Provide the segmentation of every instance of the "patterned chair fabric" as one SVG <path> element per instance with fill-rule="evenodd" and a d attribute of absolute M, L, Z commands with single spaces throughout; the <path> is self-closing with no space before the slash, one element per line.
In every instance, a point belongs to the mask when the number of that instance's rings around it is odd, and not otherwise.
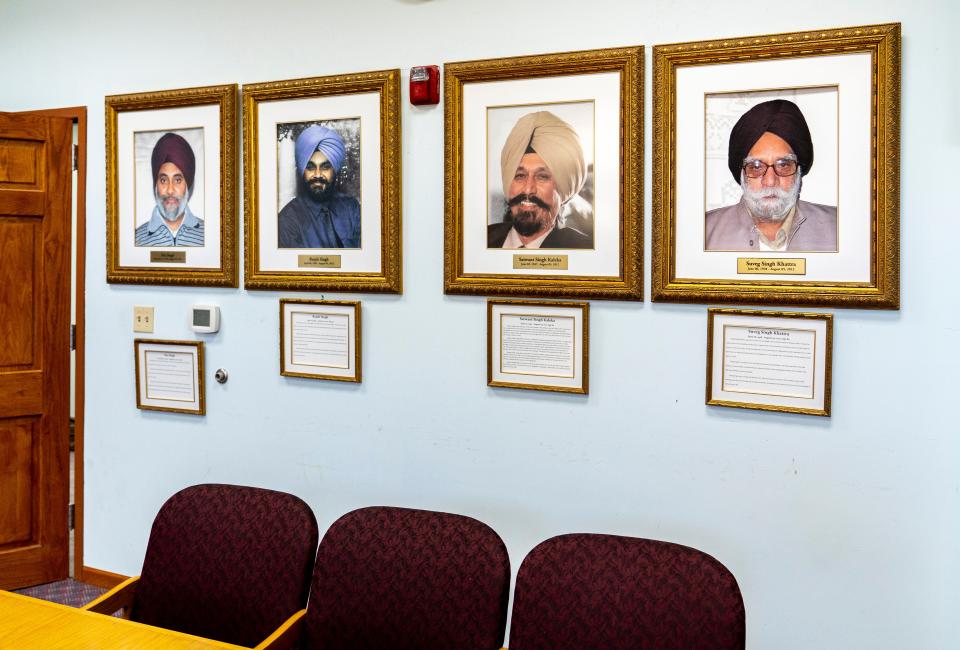
<path fill-rule="evenodd" d="M 535 547 L 522 562 L 517 577 L 511 622 L 509 650 L 553 650 L 583 648 L 603 648 L 607 650 L 720 650 L 745 648 L 745 614 L 741 594 L 734 576 L 716 559 L 695 549 L 671 543 L 628 537 L 592 534 L 569 534 L 552 538 Z"/>
<path fill-rule="evenodd" d="M 264 640 L 293 613 L 305 607 L 318 535 L 317 523 L 311 508 L 296 496 L 271 490 L 233 485 L 207 484 L 190 487 L 175 494 L 162 506 L 154 522 L 148 542 L 146 554 L 131 613 L 132 620 L 240 645 L 253 646 Z"/>
<path fill-rule="evenodd" d="M 318 551 L 305 623 L 305 648 L 349 650 L 497 650 L 503 643 L 510 579 L 509 558 L 503 541 L 490 527 L 472 518 L 445 513 L 390 507 L 368 507 L 345 514 L 324 535 Z"/>

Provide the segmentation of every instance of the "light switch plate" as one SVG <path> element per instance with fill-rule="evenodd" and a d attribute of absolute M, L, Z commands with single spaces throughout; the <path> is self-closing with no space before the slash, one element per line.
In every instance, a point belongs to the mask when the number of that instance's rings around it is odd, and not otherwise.
<path fill-rule="evenodd" d="M 134 325 L 133 332 L 150 333 L 154 332 L 154 307 L 150 306 L 134 306 Z"/>

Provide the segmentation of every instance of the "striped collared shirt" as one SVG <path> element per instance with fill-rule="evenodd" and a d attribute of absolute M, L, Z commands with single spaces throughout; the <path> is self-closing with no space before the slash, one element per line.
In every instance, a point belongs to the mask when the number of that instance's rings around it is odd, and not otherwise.
<path fill-rule="evenodd" d="M 135 245 L 145 247 L 162 247 L 167 246 L 200 247 L 204 246 L 204 221 L 192 213 L 187 205 L 183 220 L 175 236 L 171 233 L 157 207 L 154 208 L 150 221 L 138 227 L 135 232 Z"/>

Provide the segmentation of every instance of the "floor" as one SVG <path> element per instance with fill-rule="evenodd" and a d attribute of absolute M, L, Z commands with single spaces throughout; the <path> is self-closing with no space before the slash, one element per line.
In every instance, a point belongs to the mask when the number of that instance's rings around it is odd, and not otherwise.
<path fill-rule="evenodd" d="M 87 584 L 71 579 L 60 581 L 14 591 L 17 593 L 45 600 L 76 607 L 83 605 L 103 594 L 106 590 L 102 588 Z"/>

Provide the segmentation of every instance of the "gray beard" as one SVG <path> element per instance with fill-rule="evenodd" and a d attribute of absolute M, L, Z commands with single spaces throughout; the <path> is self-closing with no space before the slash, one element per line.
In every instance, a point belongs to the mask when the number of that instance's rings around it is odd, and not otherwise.
<path fill-rule="evenodd" d="M 171 210 L 166 210 L 163 204 L 164 200 L 155 190 L 155 200 L 159 214 L 167 221 L 172 222 L 180 218 L 185 212 L 189 198 L 189 193 L 187 193 L 181 198 L 177 199 L 177 205 Z"/>
<path fill-rule="evenodd" d="M 741 184 L 745 204 L 752 217 L 758 222 L 775 223 L 782 223 L 790 213 L 798 199 L 802 183 L 799 167 L 796 180 L 790 190 L 784 190 L 778 187 L 755 190 L 748 189 L 745 176 L 741 174 Z M 775 195 L 775 202 L 762 197 Z"/>

